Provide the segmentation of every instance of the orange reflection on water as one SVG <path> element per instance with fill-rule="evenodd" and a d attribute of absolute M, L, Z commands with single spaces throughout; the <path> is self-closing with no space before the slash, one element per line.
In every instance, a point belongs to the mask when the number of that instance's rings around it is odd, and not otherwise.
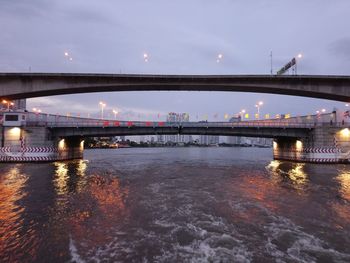
<path fill-rule="evenodd" d="M 119 179 L 115 177 L 106 175 L 106 176 L 95 175 L 89 178 L 89 183 L 80 194 L 76 197 L 73 206 L 76 208 L 72 209 L 74 212 L 70 219 L 70 223 L 72 230 L 72 235 L 75 240 L 79 240 L 78 244 L 84 239 L 85 244 L 90 243 L 94 246 L 105 243 L 110 236 L 108 231 L 114 227 L 116 221 L 124 220 L 127 215 L 127 210 L 125 204 L 125 200 L 129 194 L 129 188 L 121 186 Z"/>
<path fill-rule="evenodd" d="M 337 178 L 338 183 L 339 181 L 340 187 L 340 193 L 342 197 L 343 198 L 350 202 L 350 173 L 348 172 L 340 174 Z"/>
<path fill-rule="evenodd" d="M 23 215 L 25 211 L 24 207 L 20 205 L 20 201 L 27 195 L 24 188 L 28 179 L 26 175 L 21 174 L 20 170 L 16 166 L 12 168 L 5 174 L 0 177 L 0 256 L 9 262 L 15 261 L 25 255 L 34 260 L 35 251 L 37 250 L 38 241 L 35 229 L 30 225 L 26 227 L 30 227 L 23 233 L 23 228 L 24 220 Z"/>
<path fill-rule="evenodd" d="M 340 201 L 338 202 L 333 202 L 332 205 L 333 210 L 334 210 L 341 219 L 341 221 L 337 222 L 337 227 L 342 229 L 344 225 L 348 226 L 350 222 L 350 213 L 349 206 L 345 203 Z M 350 202 L 350 172 L 344 172 L 339 175 L 336 179 L 339 183 L 339 191 L 341 198 L 347 201 L 345 202 Z"/>
<path fill-rule="evenodd" d="M 64 162 L 56 162 L 55 164 L 56 168 L 54 180 L 54 184 L 56 191 L 58 195 L 62 195 L 67 194 L 68 190 L 67 184 L 68 182 L 68 164 Z"/>
<path fill-rule="evenodd" d="M 275 160 L 270 162 L 270 164 L 266 167 L 269 172 L 271 173 L 273 181 L 277 184 L 280 184 L 283 179 L 287 177 L 289 181 L 289 185 L 293 186 L 294 189 L 298 190 L 299 193 L 301 193 L 305 194 L 305 191 L 303 190 L 307 185 L 309 181 L 307 173 L 305 171 L 305 163 L 298 163 L 284 162 Z"/>

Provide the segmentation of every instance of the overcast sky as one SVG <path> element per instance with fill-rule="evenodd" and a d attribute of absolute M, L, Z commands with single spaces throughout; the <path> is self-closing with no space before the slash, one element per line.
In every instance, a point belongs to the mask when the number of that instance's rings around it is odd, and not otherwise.
<path fill-rule="evenodd" d="M 278 0 L 165 0 L 129 1 L 106 0 L 92 1 L 86 0 L 0 0 L 0 72 L 57 72 L 124 73 L 187 74 L 270 74 L 270 52 L 273 51 L 273 68 L 275 72 L 299 52 L 304 56 L 298 63 L 298 74 L 350 75 L 350 0 L 296 0 L 292 1 Z M 200 92 L 117 92 L 71 95 L 29 99 L 28 108 L 39 107 L 45 112 L 66 114 L 99 115 L 99 100 L 107 102 L 106 115 L 110 114 L 113 107 L 121 112 L 121 118 L 156 118 L 155 116 L 169 112 L 188 112 L 192 120 L 202 119 L 206 115 L 212 120 L 217 113 L 218 119 L 223 119 L 224 114 L 235 114 L 243 108 L 253 114 L 256 110 L 254 106 L 258 100 L 265 101 L 261 112 L 273 115 L 279 113 L 308 114 L 322 108 L 331 110 L 335 107 L 344 109 L 344 103 L 298 97 L 248 93 Z M 143 53 L 149 54 L 149 62 L 144 62 Z M 217 64 L 217 54 L 223 54 L 223 59 Z M 72 61 L 63 55 L 69 51 Z"/>

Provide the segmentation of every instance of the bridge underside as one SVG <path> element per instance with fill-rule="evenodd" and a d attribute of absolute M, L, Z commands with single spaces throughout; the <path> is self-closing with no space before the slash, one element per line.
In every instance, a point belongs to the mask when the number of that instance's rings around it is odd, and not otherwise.
<path fill-rule="evenodd" d="M 252 92 L 291 95 L 326 99 L 342 101 L 350 101 L 350 77 L 344 76 L 282 76 L 260 75 L 224 75 L 220 76 L 200 75 L 128 75 L 102 74 L 61 74 L 31 73 L 0 73 L 0 98 L 15 99 L 22 99 L 36 97 L 79 93 L 100 92 L 126 91 L 223 91 Z"/>
<path fill-rule="evenodd" d="M 88 127 L 84 128 L 51 128 L 53 137 L 95 137 L 118 136 L 150 135 L 173 135 L 177 134 L 192 135 L 207 135 L 230 136 L 258 137 L 271 138 L 306 138 L 312 129 L 307 128 L 303 129 L 299 128 L 258 128 L 230 127 L 222 128 L 210 127 L 206 128 L 174 127 L 141 127 L 143 128 L 135 127 L 107 127 L 103 128 L 99 127 Z"/>

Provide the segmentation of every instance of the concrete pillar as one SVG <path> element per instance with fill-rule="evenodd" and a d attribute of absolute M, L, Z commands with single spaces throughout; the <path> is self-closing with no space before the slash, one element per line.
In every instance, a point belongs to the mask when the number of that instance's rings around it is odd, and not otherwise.
<path fill-rule="evenodd" d="M 79 159 L 83 158 L 84 142 L 84 140 L 80 137 L 68 137 L 64 138 L 60 138 L 57 140 L 58 158 L 60 160 Z"/>
<path fill-rule="evenodd" d="M 0 131 L 0 139 L 1 143 L 0 150 L 0 162 L 33 162 L 65 160 L 81 158 L 83 157 L 84 142 L 81 137 L 52 138 L 51 130 L 46 127 L 28 127 L 24 126 L 20 127 L 13 127 L 1 126 Z"/>
<path fill-rule="evenodd" d="M 350 162 L 350 130 L 347 128 L 341 128 L 329 125 L 330 126 L 316 127 L 310 131 L 307 137 L 301 138 L 275 138 L 273 145 L 273 152 L 275 160 L 276 159 L 297 161 L 300 162 L 327 163 L 346 163 Z"/>

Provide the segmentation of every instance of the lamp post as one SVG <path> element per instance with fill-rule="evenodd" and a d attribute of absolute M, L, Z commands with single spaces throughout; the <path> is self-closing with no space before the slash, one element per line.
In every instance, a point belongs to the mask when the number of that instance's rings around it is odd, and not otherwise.
<path fill-rule="evenodd" d="M 144 53 L 143 56 L 144 61 L 147 62 L 148 62 L 149 58 L 149 55 L 146 53 Z"/>
<path fill-rule="evenodd" d="M 241 121 L 244 117 L 244 113 L 245 115 L 246 111 L 247 110 L 243 109 L 240 111 L 240 115 Z"/>
<path fill-rule="evenodd" d="M 104 107 L 105 109 L 106 105 L 104 102 L 100 101 L 99 104 L 101 107 L 101 119 L 103 119 Z"/>
<path fill-rule="evenodd" d="M 223 54 L 221 53 L 220 52 L 217 56 L 217 60 L 216 61 L 217 63 L 221 62 L 221 61 L 223 58 Z"/>
<path fill-rule="evenodd" d="M 300 53 L 296 56 L 295 63 L 295 75 L 297 75 L 297 69 L 298 61 L 302 59 L 303 55 Z"/>
<path fill-rule="evenodd" d="M 262 100 L 261 102 L 260 100 L 255 106 L 257 109 L 258 118 L 260 119 L 260 108 L 263 104 Z"/>
<path fill-rule="evenodd" d="M 117 117 L 118 111 L 113 109 L 113 111 L 115 119 L 117 119 Z"/>
<path fill-rule="evenodd" d="M 7 105 L 7 111 L 10 111 L 10 106 L 13 106 L 15 104 L 12 102 L 7 100 L 3 100 L 2 103 Z"/>

